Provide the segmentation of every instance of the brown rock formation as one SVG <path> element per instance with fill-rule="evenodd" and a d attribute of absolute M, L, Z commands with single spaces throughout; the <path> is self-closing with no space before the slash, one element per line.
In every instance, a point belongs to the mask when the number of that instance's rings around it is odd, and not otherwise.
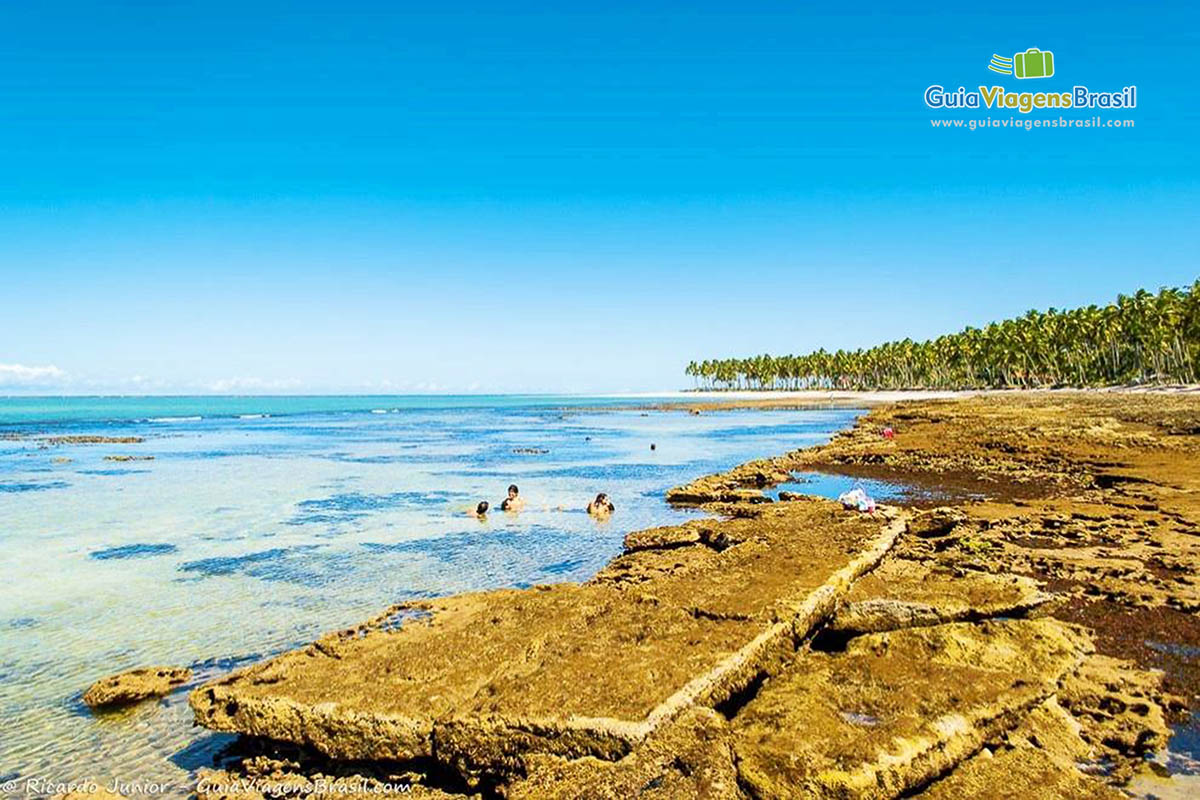
<path fill-rule="evenodd" d="M 995 575 L 974 571 L 956 571 L 930 564 L 901 558 L 888 558 L 875 570 L 856 583 L 828 628 L 832 631 L 854 635 L 958 621 L 975 620 L 1001 616 L 1026 616 L 1043 606 L 1052 599 L 1052 595 L 1040 591 L 1036 582 L 1029 578 L 1012 575 Z"/>
<path fill-rule="evenodd" d="M 785 674 L 768 682 L 733 721 L 740 776 L 755 798 L 829 797 L 892 798 L 920 787 L 979 750 L 987 742 L 1015 726 L 1026 712 L 1050 697 L 1063 677 L 1078 667 L 1090 645 L 1084 635 L 1055 620 L 1030 620 L 941 625 L 854 638 L 845 654 L 809 653 Z"/>
<path fill-rule="evenodd" d="M 1094 752 L 1078 735 L 1079 723 L 1051 698 L 1034 710 L 1000 741 L 982 749 L 918 795 L 923 800 L 960 800 L 964 798 L 989 798 L 993 800 L 1121 800 L 1127 796 L 1094 776 L 1084 773 L 1078 766 L 1094 760 Z"/>
<path fill-rule="evenodd" d="M 166 667 L 148 667 L 135 669 L 100 679 L 92 684 L 82 697 L 84 703 L 93 708 L 108 707 L 130 704 L 146 699 L 165 695 L 185 684 L 192 676 L 192 672 L 189 668 Z"/>
<path fill-rule="evenodd" d="M 595 758 L 567 759 L 558 756 L 534 755 L 527 759 L 527 776 L 506 787 L 509 800 L 617 800 L 629 797 L 640 797 L 649 800 L 741 800 L 744 795 L 739 785 L 731 729 L 722 715 L 711 709 L 696 707 L 682 713 L 677 720 L 657 731 L 632 753 L 615 763 Z"/>

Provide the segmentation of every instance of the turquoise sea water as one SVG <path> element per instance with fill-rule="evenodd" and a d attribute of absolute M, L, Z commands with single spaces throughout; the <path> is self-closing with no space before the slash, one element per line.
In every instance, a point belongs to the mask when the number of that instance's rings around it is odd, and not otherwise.
<path fill-rule="evenodd" d="M 185 795 L 194 769 L 207 765 L 228 737 L 193 728 L 183 692 L 121 712 L 93 716 L 80 702 L 81 692 L 97 677 L 141 664 L 190 665 L 199 681 L 361 620 L 400 600 L 483 588 L 586 579 L 618 551 L 625 532 L 688 517 L 662 502 L 667 488 L 755 457 L 817 443 L 854 421 L 855 410 L 688 413 L 631 411 L 628 400 L 569 397 L 422 397 L 0 398 L 0 562 L 6 567 L 0 606 L 0 779 L 151 781 L 167 785 L 167 795 Z M 516 516 L 494 511 L 483 523 L 466 514 L 482 498 L 496 505 L 515 481 L 529 506 Z M 618 509 L 610 521 L 598 524 L 581 510 L 598 491 L 609 492 Z M 49 437 L 67 435 L 141 436 L 139 444 L 61 444 Z"/>
<path fill-rule="evenodd" d="M 532 395 L 354 395 L 348 396 L 298 395 L 294 396 L 166 396 L 126 397 L 105 396 L 85 397 L 0 397 L 0 426 L 28 425 L 43 428 L 48 424 L 69 426 L 73 424 L 116 425 L 153 420 L 174 420 L 194 416 L 210 419 L 248 415 L 288 416 L 294 415 L 346 414 L 372 411 L 480 409 L 496 410 L 547 407 L 581 407 L 630 406 L 631 400 L 608 396 L 595 397 Z M 687 399 L 674 395 L 651 399 L 657 402 L 683 403 Z"/>

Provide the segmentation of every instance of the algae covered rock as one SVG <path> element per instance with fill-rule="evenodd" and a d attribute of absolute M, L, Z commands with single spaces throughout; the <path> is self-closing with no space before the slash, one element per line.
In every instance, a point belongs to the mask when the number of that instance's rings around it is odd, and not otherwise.
<path fill-rule="evenodd" d="M 1026 800 L 1033 797 L 1042 800 L 1119 800 L 1127 796 L 1097 777 L 1084 773 L 1079 767 L 1094 760 L 1095 752 L 1080 736 L 1080 724 L 1052 698 L 1034 710 L 1000 740 L 985 747 L 916 796 L 924 800 L 959 800 L 966 797 L 975 800 Z"/>
<path fill-rule="evenodd" d="M 669 503 L 677 505 L 701 505 L 715 503 L 770 503 L 770 499 L 763 494 L 762 490 L 769 486 L 790 481 L 793 474 L 780 466 L 774 458 L 742 464 L 724 473 L 701 477 L 685 485 L 668 490 L 666 498 Z"/>
<path fill-rule="evenodd" d="M 966 514 L 960 509 L 949 507 L 938 507 L 915 515 L 909 522 L 907 534 L 924 538 L 936 538 L 949 535 L 956 525 L 966 520 Z"/>
<path fill-rule="evenodd" d="M 1052 695 L 1063 676 L 1075 669 L 1091 646 L 1088 638 L 1077 629 L 1052 619 L 958 623 L 858 637 L 843 653 L 811 653 L 780 676 L 770 679 L 734 720 L 735 747 L 741 780 L 756 798 L 828 797 L 889 798 L 914 790 L 977 752 L 983 744 L 1015 726 L 1026 712 Z"/>
<path fill-rule="evenodd" d="M 1113 773 L 1118 778 L 1127 779 L 1145 756 L 1163 748 L 1171 734 L 1163 708 L 1168 701 L 1161 689 L 1162 674 L 1136 669 L 1130 662 L 1103 656 L 1094 656 L 1086 661 L 1078 672 L 1064 680 L 1060 693 L 1060 702 L 1082 723 L 1081 736 L 1113 763 Z"/>
<path fill-rule="evenodd" d="M 91 708 L 100 708 L 131 704 L 145 699 L 163 696 L 185 684 L 192 676 L 192 671 L 188 668 L 160 666 L 156 667 L 138 668 L 103 678 L 92 684 L 83 696 L 83 702 Z"/>
<path fill-rule="evenodd" d="M 915 560 L 891 557 L 855 584 L 830 626 L 830 630 L 852 635 L 1002 616 L 1026 616 L 1048 603 L 1054 596 L 1039 590 L 1037 583 L 1029 578 L 1008 574 L 995 575 L 976 571 L 953 571 Z"/>
<path fill-rule="evenodd" d="M 591 758 L 569 760 L 553 756 L 534 755 L 526 759 L 527 775 L 507 787 L 506 796 L 511 800 L 591 800 L 639 797 L 648 800 L 690 800 L 741 800 L 744 796 L 739 789 L 729 726 L 721 714 L 706 708 L 694 708 L 686 712 L 670 725 L 654 734 L 632 753 L 615 762 Z"/>

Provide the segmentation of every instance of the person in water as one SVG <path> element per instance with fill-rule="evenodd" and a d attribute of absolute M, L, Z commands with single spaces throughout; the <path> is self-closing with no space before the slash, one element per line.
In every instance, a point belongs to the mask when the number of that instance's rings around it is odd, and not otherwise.
<path fill-rule="evenodd" d="M 606 493 L 599 493 L 593 501 L 588 504 L 587 509 L 587 513 L 594 516 L 601 517 L 607 516 L 616 510 L 613 504 L 609 499 Z"/>
<path fill-rule="evenodd" d="M 501 503 L 501 509 L 505 511 L 519 511 L 523 509 L 525 505 L 525 500 L 519 497 L 519 489 L 517 485 L 513 484 L 508 487 L 506 499 Z"/>
<path fill-rule="evenodd" d="M 489 503 L 486 501 L 481 501 L 476 507 L 473 513 L 477 518 L 482 519 L 486 518 L 486 515 L 489 509 Z"/>

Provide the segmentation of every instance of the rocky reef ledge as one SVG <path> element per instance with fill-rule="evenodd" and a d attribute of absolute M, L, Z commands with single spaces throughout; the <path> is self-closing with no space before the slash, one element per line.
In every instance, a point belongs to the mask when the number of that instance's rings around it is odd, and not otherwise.
<path fill-rule="evenodd" d="M 192 676 L 191 668 L 158 666 L 134 669 L 103 678 L 92 684 L 81 698 L 88 707 L 101 709 L 131 704 L 147 699 L 163 696 L 184 685 Z"/>
<path fill-rule="evenodd" d="M 1079 591 L 1058 573 L 1120 558 L 1127 486 L 1150 492 L 1136 469 L 1195 457 L 1197 434 L 1186 409 L 1128 408 L 1124 398 L 1045 400 L 1019 396 L 879 408 L 829 445 L 749 464 L 672 491 L 671 501 L 700 505 L 713 516 L 627 535 L 623 552 L 589 582 L 470 594 L 394 606 L 373 620 L 200 687 L 189 697 L 197 722 L 212 729 L 242 733 L 239 762 L 202 773 L 196 794 L 204 800 L 269 795 L 554 798 L 666 798 L 1121 797 L 1118 789 L 1168 737 L 1167 715 L 1181 704 L 1162 690 L 1162 675 L 1101 653 L 1077 608 Z M 871 468 L 940 485 L 972 486 L 947 508 L 885 507 L 873 516 L 844 511 L 835 503 L 803 496 L 772 503 L 760 490 L 816 465 L 849 471 Z M 1193 536 L 1191 506 L 1176 502 L 1167 521 L 1128 534 L 1134 558 L 1193 559 L 1194 540 L 1173 537 L 1170 555 L 1146 538 Z M 1106 572 L 1114 595 L 1175 609 L 1192 602 L 1190 582 L 1169 583 L 1147 567 L 1143 593 L 1133 592 L 1130 574 Z M 1056 509 L 1047 530 L 1089 539 L 1098 530 L 1117 537 L 1085 554 L 1022 543 L 1047 504 Z M 1008 546 L 1051 552 L 1041 560 L 1013 558 Z M 1076 526 L 1071 503 L 1092 509 Z M 893 427 L 895 438 L 879 437 L 879 426 Z"/>

